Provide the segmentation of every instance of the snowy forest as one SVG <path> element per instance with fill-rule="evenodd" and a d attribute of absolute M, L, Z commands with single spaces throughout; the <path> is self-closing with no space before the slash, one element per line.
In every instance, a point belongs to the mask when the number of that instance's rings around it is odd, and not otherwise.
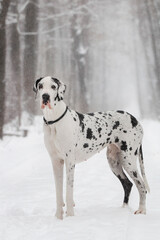
<path fill-rule="evenodd" d="M 67 86 L 67 90 L 65 98 L 68 105 L 76 110 L 84 112 L 89 111 L 103 111 L 119 109 L 124 109 L 141 118 L 160 119 L 160 113 L 160 0 L 44 0 L 0 0 L 0 104 L 0 138 L 4 136 L 3 126 L 8 123 L 14 124 L 17 130 L 22 126 L 27 124 L 32 126 L 34 116 L 40 113 L 32 88 L 34 82 L 37 78 L 50 75 L 63 81 Z"/>
<path fill-rule="evenodd" d="M 156 240 L 160 238 L 160 102 L 160 0 L 0 0 L 0 240 L 72 240 Z M 55 216 L 56 208 L 56 192 L 51 161 L 43 141 L 43 119 L 38 98 L 36 100 L 33 86 L 36 80 L 46 76 L 51 76 L 64 82 L 67 86 L 64 98 L 65 103 L 71 108 L 79 112 L 86 112 L 118 110 L 124 110 L 135 116 L 140 122 L 144 130 L 143 149 L 145 172 L 151 191 L 147 196 L 146 215 L 133 215 L 137 209 L 139 200 L 138 192 L 135 183 L 133 186 L 128 207 L 122 208 L 122 203 L 124 196 L 121 184 L 113 174 L 106 158 L 106 149 L 96 154 L 87 161 L 76 165 L 75 172 L 74 191 L 75 217 L 66 217 L 65 187 L 64 191 L 64 208 L 63 221 L 58 220 Z M 68 141 L 71 136 L 64 134 L 64 141 Z M 64 186 L 66 183 L 67 177 L 64 170 Z M 133 159 L 127 158 L 128 164 Z M 119 174 L 119 179 L 124 181 Z M 137 164 L 139 169 L 139 160 Z"/>

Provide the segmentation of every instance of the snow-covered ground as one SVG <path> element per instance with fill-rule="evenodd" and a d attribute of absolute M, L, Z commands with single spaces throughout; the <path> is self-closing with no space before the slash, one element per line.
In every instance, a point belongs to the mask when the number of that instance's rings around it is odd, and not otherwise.
<path fill-rule="evenodd" d="M 64 221 L 58 220 L 54 217 L 55 209 L 55 190 L 51 162 L 43 143 L 43 134 L 41 130 L 41 124 L 31 129 L 29 136 L 27 138 L 7 137 L 0 143 L 0 240 L 64 240 L 69 239 L 82 240 L 98 240 L 102 239 L 109 240 L 144 240 L 158 240 L 160 236 L 160 123 L 152 121 L 146 120 L 142 122 L 145 133 L 143 146 L 145 159 L 145 167 L 148 180 L 152 192 L 147 197 L 147 215 L 134 215 L 133 212 L 138 208 L 138 193 L 135 187 L 133 188 L 130 199 L 130 208 L 121 208 L 123 197 L 123 190 L 117 178 L 114 176 L 109 168 L 104 151 L 87 161 L 76 166 L 74 198 L 76 204 L 74 217 L 64 217 Z"/>

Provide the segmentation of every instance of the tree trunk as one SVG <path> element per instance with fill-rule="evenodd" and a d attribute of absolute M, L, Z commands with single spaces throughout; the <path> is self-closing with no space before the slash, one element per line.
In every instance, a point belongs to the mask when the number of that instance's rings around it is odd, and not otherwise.
<path fill-rule="evenodd" d="M 144 52 L 147 78 L 145 82 L 145 84 L 148 88 L 148 92 L 146 94 L 150 97 L 148 97 L 145 102 L 142 98 L 144 107 L 145 109 L 147 105 L 146 113 L 144 110 L 144 116 L 142 117 L 150 117 L 155 118 L 160 117 L 160 112 L 159 108 L 160 100 L 159 93 L 160 69 L 159 71 L 160 66 L 159 61 L 160 61 L 159 54 L 159 49 L 158 45 L 159 45 L 158 39 L 159 33 L 158 21 L 155 10 L 154 5 L 155 1 L 151 0 L 141 1 L 136 0 L 138 16 L 139 20 L 140 34 L 142 40 Z M 142 97 L 142 93 L 140 96 Z"/>
<path fill-rule="evenodd" d="M 12 82 L 14 82 L 15 89 L 15 93 L 16 99 L 15 97 L 14 102 L 15 110 L 14 117 L 18 117 L 18 122 L 17 126 L 18 130 L 21 124 L 21 105 L 22 101 L 21 96 L 21 91 L 22 87 L 21 80 L 21 76 L 20 57 L 20 37 L 18 33 L 17 28 L 15 23 L 13 23 L 10 28 L 11 28 L 11 37 L 10 41 L 11 49 L 10 53 L 12 69 Z M 13 13 L 17 13 L 17 3 L 13 5 L 12 6 L 12 11 Z"/>
<path fill-rule="evenodd" d="M 72 48 L 73 59 L 72 60 L 72 66 L 74 70 L 75 74 L 75 79 L 77 79 L 77 84 L 75 84 L 77 89 L 79 89 L 79 91 L 75 92 L 75 100 L 76 98 L 80 99 L 79 103 L 78 104 L 81 111 L 87 111 L 88 109 L 88 102 L 86 84 L 87 79 L 86 74 L 86 57 L 88 49 L 87 40 L 86 26 L 88 22 L 88 20 L 85 13 L 79 16 L 78 14 L 74 13 L 72 18 L 71 21 L 72 22 L 71 33 L 73 41 Z M 76 7 L 75 2 L 72 7 L 73 11 L 74 12 L 75 12 L 74 7 L 75 9 L 78 5 Z M 83 2 L 82 0 L 79 4 L 80 4 L 84 3 Z"/>
<path fill-rule="evenodd" d="M 5 69 L 6 51 L 6 23 L 5 23 L 8 10 L 10 2 L 10 0 L 4 0 L 1 2 L 0 17 L 0 55 L 1 53 L 0 60 L 0 139 L 4 138 L 3 137 L 3 127 L 4 123 L 5 105 Z"/>
<path fill-rule="evenodd" d="M 24 91 L 23 96 L 24 94 L 24 101 L 23 99 L 24 104 L 24 108 L 23 110 L 32 115 L 34 113 L 35 107 L 34 98 L 33 100 L 32 86 L 35 79 L 36 71 L 37 63 L 36 65 L 37 60 L 36 55 L 37 57 L 37 35 L 33 35 L 30 33 L 35 32 L 39 31 L 38 30 L 37 17 L 37 8 L 36 4 L 37 0 L 35 0 L 34 3 L 30 2 L 27 6 L 25 12 L 25 24 L 24 28 L 26 34 L 24 40 L 25 45 L 24 54 L 24 63 L 23 61 L 24 67 L 24 77 L 23 75 L 24 81 Z"/>

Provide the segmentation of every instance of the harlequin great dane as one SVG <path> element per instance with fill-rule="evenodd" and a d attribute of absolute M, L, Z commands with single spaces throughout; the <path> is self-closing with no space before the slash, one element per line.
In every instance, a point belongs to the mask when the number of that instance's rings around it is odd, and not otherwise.
<path fill-rule="evenodd" d="M 40 95 L 40 104 L 44 117 L 44 142 L 52 161 L 55 180 L 57 209 L 56 214 L 57 218 L 63 219 L 63 208 L 64 204 L 63 197 L 63 167 L 65 162 L 66 168 L 66 198 L 67 216 L 73 216 L 74 214 L 73 188 L 74 178 L 75 164 L 86 160 L 107 146 L 107 156 L 111 169 L 121 182 L 124 190 L 124 199 L 123 204 L 127 205 L 129 200 L 129 196 L 133 185 L 126 175 L 124 169 L 135 183 L 139 192 L 140 201 L 139 203 L 139 207 L 135 214 L 146 213 L 146 194 L 149 189 L 145 174 L 144 167 L 142 149 L 142 143 L 143 131 L 139 122 L 129 113 L 122 111 L 113 111 L 82 114 L 70 109 L 62 99 L 66 89 L 64 83 L 55 78 L 49 76 L 36 80 L 33 90 Z M 137 156 L 139 159 L 142 178 L 139 173 L 136 164 Z"/>

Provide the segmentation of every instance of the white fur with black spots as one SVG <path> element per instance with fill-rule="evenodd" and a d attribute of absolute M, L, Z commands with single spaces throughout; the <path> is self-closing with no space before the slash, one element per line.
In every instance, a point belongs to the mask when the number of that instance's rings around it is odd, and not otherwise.
<path fill-rule="evenodd" d="M 128 204 L 130 192 L 133 185 L 126 175 L 124 171 L 125 170 L 134 182 L 139 192 L 140 200 L 138 209 L 135 214 L 141 213 L 146 214 L 146 194 L 149 189 L 145 174 L 144 167 L 142 149 L 143 130 L 139 122 L 129 113 L 122 111 L 113 111 L 82 114 L 68 108 L 63 100 L 63 96 L 66 89 L 64 83 L 55 78 L 49 77 L 40 78 L 35 82 L 33 90 L 38 94 L 39 93 L 40 106 L 43 112 L 44 118 L 44 142 L 52 161 L 54 175 L 55 179 L 57 208 L 56 214 L 56 218 L 63 219 L 63 208 L 64 204 L 63 195 L 63 168 L 65 162 L 66 170 L 66 198 L 67 216 L 74 216 L 74 211 L 73 190 L 75 165 L 78 163 L 86 160 L 98 152 L 107 147 L 107 156 L 111 169 L 121 182 L 124 189 L 124 205 Z M 138 172 L 136 161 L 139 157 L 142 178 Z"/>

